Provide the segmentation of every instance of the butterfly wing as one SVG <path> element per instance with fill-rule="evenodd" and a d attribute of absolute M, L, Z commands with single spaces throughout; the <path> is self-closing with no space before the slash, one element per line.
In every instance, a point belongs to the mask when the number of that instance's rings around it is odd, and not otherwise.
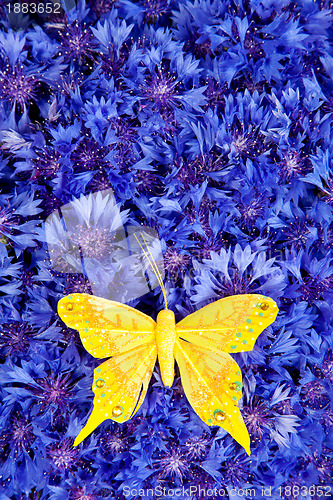
<path fill-rule="evenodd" d="M 186 396 L 192 407 L 203 421 L 210 426 L 217 425 L 223 427 L 250 455 L 250 438 L 238 407 L 237 402 L 241 397 L 242 379 L 240 368 L 230 355 L 224 352 L 216 353 L 177 338 L 175 350 L 175 357 L 180 371 L 182 383 Z"/>
<path fill-rule="evenodd" d="M 94 380 L 92 388 L 94 395 L 94 406 L 92 411 L 86 424 L 77 437 L 74 442 L 74 446 L 78 445 L 99 425 L 106 419 L 111 419 L 119 423 L 125 422 L 137 412 L 143 401 L 146 394 L 153 369 L 156 361 L 157 353 L 156 343 L 152 342 L 143 346 L 140 346 L 109 359 L 94 370 Z"/>
<path fill-rule="evenodd" d="M 277 304 L 271 299 L 262 295 L 252 294 L 237 295 L 231 296 L 216 301 L 187 316 L 176 325 L 177 334 L 180 338 L 209 350 L 216 352 L 227 352 L 234 353 L 252 350 L 257 338 L 267 326 L 274 322 L 278 312 Z"/>
<path fill-rule="evenodd" d="M 104 358 L 116 355 L 134 348 L 154 341 L 155 337 L 154 331 L 155 327 L 155 320 L 135 309 L 123 304 L 87 294 L 81 293 L 74 293 L 61 299 L 58 304 L 58 314 L 64 322 L 68 326 L 79 331 L 80 337 L 84 347 L 90 354 L 97 358 Z"/>
<path fill-rule="evenodd" d="M 180 370 L 184 391 L 191 405 L 203 421 L 210 425 L 219 425 L 232 435 L 250 455 L 250 438 L 238 407 L 237 402 L 242 396 L 242 381 L 240 368 L 228 353 L 234 353 L 252 350 L 255 342 L 260 333 L 275 320 L 278 310 L 275 302 L 269 298 L 261 295 L 244 294 L 224 298 L 208 305 L 183 319 L 176 326 L 177 339 L 175 353 L 175 357 Z"/>
<path fill-rule="evenodd" d="M 133 416 L 139 408 L 145 396 L 156 360 L 157 350 L 155 339 L 155 321 L 141 312 L 126 305 L 86 294 L 77 293 L 65 297 L 60 300 L 58 306 L 58 312 L 62 320 L 70 327 L 78 330 L 83 344 L 87 351 L 95 357 L 102 358 L 114 356 L 95 369 L 92 389 L 95 394 L 94 399 L 94 408 L 85 426 L 75 440 L 74 445 L 78 444 L 106 419 L 111 419 L 118 422 L 124 422 Z"/>

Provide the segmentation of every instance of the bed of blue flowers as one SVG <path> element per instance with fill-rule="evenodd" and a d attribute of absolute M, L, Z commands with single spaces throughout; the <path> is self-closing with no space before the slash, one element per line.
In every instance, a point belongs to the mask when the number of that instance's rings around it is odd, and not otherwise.
<path fill-rule="evenodd" d="M 63 5 L 59 12 L 46 16 L 10 15 L 4 1 L 0 7 L 0 311 L 0 500 L 82 500 L 154 498 L 257 498 L 282 498 L 332 498 L 333 444 L 333 265 L 333 164 L 332 160 L 333 82 L 333 3 L 327 0 L 139 0 L 89 0 Z M 177 320 L 213 300 L 238 293 L 264 293 L 277 301 L 280 311 L 276 322 L 260 336 L 253 351 L 235 356 L 244 374 L 243 416 L 251 437 L 251 458 L 222 428 L 205 426 L 188 405 L 178 376 L 171 390 L 163 388 L 156 366 L 146 400 L 136 416 L 121 426 L 108 420 L 78 447 L 71 446 L 92 408 L 92 370 L 100 363 L 84 350 L 77 332 L 66 327 L 57 314 L 58 299 L 71 292 L 91 292 L 89 280 L 82 273 L 58 272 L 50 262 L 43 222 L 75 198 L 112 189 L 123 224 L 142 224 L 157 230 L 163 249 L 169 307 L 175 311 Z M 96 203 L 85 204 L 92 229 L 80 233 L 81 248 L 92 257 L 105 250 L 107 224 L 97 224 L 101 211 Z M 131 304 L 154 317 L 163 304 L 160 288 Z"/>

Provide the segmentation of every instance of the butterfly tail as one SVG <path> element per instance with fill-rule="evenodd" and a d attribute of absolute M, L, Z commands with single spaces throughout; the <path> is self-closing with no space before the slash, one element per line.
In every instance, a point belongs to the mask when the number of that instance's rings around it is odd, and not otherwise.
<path fill-rule="evenodd" d="M 178 339 L 176 343 L 175 356 L 180 372 L 183 386 L 186 396 L 193 409 L 206 424 L 210 426 L 217 425 L 226 430 L 244 449 L 250 456 L 250 438 L 236 401 L 241 398 L 242 379 L 239 367 L 228 353 L 214 353 L 203 348 Z"/>
<path fill-rule="evenodd" d="M 73 444 L 73 446 L 77 446 L 97 428 L 105 419 L 103 415 L 102 416 L 98 410 L 98 409 L 94 408 L 86 424 L 82 429 L 76 438 Z"/>

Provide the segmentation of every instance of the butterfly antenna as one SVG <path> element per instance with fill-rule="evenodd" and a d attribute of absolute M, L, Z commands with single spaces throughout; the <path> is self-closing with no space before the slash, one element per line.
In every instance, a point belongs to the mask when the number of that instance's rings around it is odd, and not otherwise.
<path fill-rule="evenodd" d="M 150 265 L 157 279 L 162 291 L 164 299 L 165 305 L 166 310 L 167 308 L 167 300 L 166 293 L 162 277 L 155 260 L 144 237 L 142 233 L 140 233 L 141 237 L 143 240 L 147 250 L 147 252 L 144 248 L 135 233 L 134 235 L 139 245 Z"/>

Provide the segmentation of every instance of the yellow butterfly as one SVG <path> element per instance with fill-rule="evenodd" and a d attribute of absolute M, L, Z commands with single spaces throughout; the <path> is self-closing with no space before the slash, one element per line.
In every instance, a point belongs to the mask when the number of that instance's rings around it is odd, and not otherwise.
<path fill-rule="evenodd" d="M 150 317 L 127 305 L 84 293 L 73 293 L 61 299 L 58 304 L 58 313 L 66 325 L 79 331 L 84 348 L 95 358 L 111 357 L 94 370 L 94 379 L 92 389 L 95 394 L 93 410 L 86 424 L 74 441 L 74 446 L 78 445 L 103 421 L 109 419 L 119 423 L 126 421 L 135 415 L 144 400 L 157 357 L 159 362 L 162 380 L 165 386 L 171 387 L 174 379 L 174 359 L 178 365 L 185 394 L 192 407 L 202 420 L 210 426 L 218 425 L 223 428 L 250 454 L 250 438 L 237 403 L 242 395 L 242 375 L 239 367 L 229 353 L 250 351 L 261 332 L 275 320 L 278 310 L 276 303 L 270 298 L 255 294 L 249 294 L 230 296 L 216 301 L 191 314 L 176 324 L 174 313 L 167 308 L 166 293 L 161 276 L 153 258 L 141 247 L 157 277 L 164 296 L 165 308 L 158 313 L 156 322 Z"/>

